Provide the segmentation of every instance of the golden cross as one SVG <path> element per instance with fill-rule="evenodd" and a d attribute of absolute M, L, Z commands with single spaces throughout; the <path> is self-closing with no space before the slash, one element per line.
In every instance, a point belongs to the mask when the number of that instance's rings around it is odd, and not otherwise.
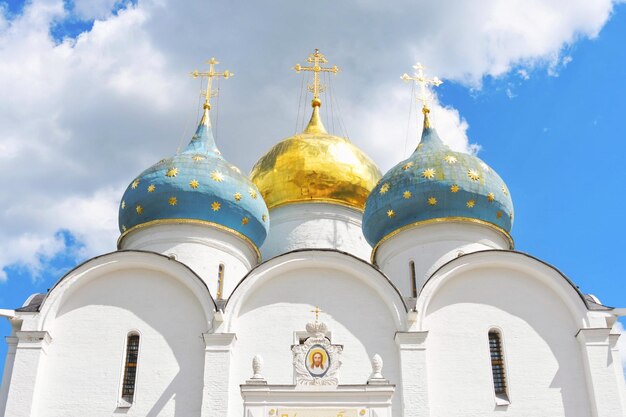
<path fill-rule="evenodd" d="M 319 317 L 319 313 L 324 311 L 319 309 L 319 306 L 315 306 L 315 310 L 311 310 L 310 312 L 315 313 L 315 321 L 317 324 Z"/>
<path fill-rule="evenodd" d="M 205 96 L 204 109 L 211 109 L 210 102 L 211 97 L 215 97 L 217 95 L 217 91 L 212 91 L 212 84 L 213 78 L 218 77 L 224 77 L 222 78 L 227 79 L 235 75 L 233 73 L 227 70 L 220 72 L 215 72 L 215 65 L 220 64 L 214 57 L 207 61 L 209 65 L 209 72 L 199 72 L 197 69 L 190 74 L 195 78 L 200 77 L 206 77 L 208 81 L 207 82 L 207 88 L 203 93 Z"/>
<path fill-rule="evenodd" d="M 298 73 L 301 71 L 312 71 L 314 76 L 313 84 L 307 84 L 308 89 L 313 95 L 312 106 L 317 107 L 321 106 L 321 101 L 319 96 L 321 92 L 325 91 L 325 86 L 320 83 L 319 76 L 319 72 L 329 72 L 335 74 L 341 70 L 335 65 L 332 67 L 323 67 L 320 65 L 328 62 L 324 55 L 316 48 L 314 53 L 307 58 L 307 62 L 314 64 L 308 67 L 297 64 L 292 68 Z"/>
<path fill-rule="evenodd" d="M 430 85 L 437 87 L 442 84 L 442 81 L 436 76 L 430 79 L 425 76 L 424 71 L 425 67 L 420 62 L 413 66 L 415 70 L 414 76 L 410 76 L 405 72 L 400 78 L 406 82 L 413 81 L 420 86 L 420 92 L 416 99 L 422 102 L 422 111 L 425 117 L 424 122 L 425 127 L 430 127 L 428 117 L 429 109 L 427 103 L 430 97 L 427 87 Z"/>

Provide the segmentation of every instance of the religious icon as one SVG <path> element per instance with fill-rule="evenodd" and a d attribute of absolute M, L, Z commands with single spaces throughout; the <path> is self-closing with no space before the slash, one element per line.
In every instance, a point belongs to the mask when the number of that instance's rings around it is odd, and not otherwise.
<path fill-rule="evenodd" d="M 318 344 L 314 344 L 309 350 L 306 356 L 306 367 L 311 376 L 316 377 L 320 377 L 324 376 L 327 372 L 330 364 L 329 361 L 329 355 L 325 348 Z"/>

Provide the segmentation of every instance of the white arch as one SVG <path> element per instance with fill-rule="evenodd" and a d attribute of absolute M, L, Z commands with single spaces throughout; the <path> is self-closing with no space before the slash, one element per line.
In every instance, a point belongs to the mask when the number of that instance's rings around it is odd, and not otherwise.
<path fill-rule="evenodd" d="M 582 295 L 571 281 L 556 268 L 530 255 L 521 252 L 500 250 L 489 250 L 471 253 L 457 258 L 443 265 L 429 277 L 419 294 L 416 307 L 418 312 L 418 325 L 421 330 L 424 323 L 430 302 L 435 298 L 437 293 L 450 281 L 463 276 L 467 272 L 479 269 L 504 268 L 521 272 L 539 281 L 556 293 L 566 306 L 572 318 L 581 328 L 588 326 L 587 306 Z"/>
<path fill-rule="evenodd" d="M 206 320 L 210 323 L 216 310 L 216 305 L 205 283 L 187 266 L 166 256 L 152 252 L 132 250 L 123 250 L 102 255 L 89 260 L 70 271 L 58 281 L 45 298 L 40 308 L 39 320 L 37 324 L 38 330 L 46 330 L 54 320 L 59 309 L 70 296 L 79 288 L 98 277 L 118 271 L 130 269 L 140 269 L 157 271 L 167 275 L 184 285 L 194 294 L 202 308 Z"/>
<path fill-rule="evenodd" d="M 238 317 L 241 309 L 245 305 L 248 295 L 253 293 L 255 289 L 261 286 L 284 273 L 295 270 L 307 268 L 328 268 L 349 274 L 360 279 L 363 284 L 369 286 L 380 296 L 381 300 L 388 308 L 399 331 L 406 330 L 407 307 L 399 291 L 383 273 L 368 263 L 352 255 L 334 250 L 311 249 L 294 251 L 272 258 L 251 271 L 238 285 L 229 298 L 226 305 L 225 330 L 227 332 L 232 330 L 233 321 Z"/>

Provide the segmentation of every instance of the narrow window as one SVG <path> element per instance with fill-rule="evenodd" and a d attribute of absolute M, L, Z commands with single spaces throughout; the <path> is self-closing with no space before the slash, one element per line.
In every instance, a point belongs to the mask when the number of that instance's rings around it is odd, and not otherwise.
<path fill-rule="evenodd" d="M 489 338 L 489 344 L 491 361 L 494 389 L 497 398 L 505 400 L 508 400 L 507 395 L 507 385 L 502 346 L 501 336 L 499 332 L 495 330 L 490 330 L 488 334 Z"/>
<path fill-rule="evenodd" d="M 410 261 L 409 263 L 410 275 L 411 286 L 412 296 L 413 298 L 417 298 L 417 291 L 416 280 L 415 265 L 414 261 Z"/>
<path fill-rule="evenodd" d="M 122 386 L 122 399 L 131 405 L 133 401 L 135 390 L 139 343 L 139 334 L 129 334 L 127 340 L 126 357 L 125 361 L 124 374 Z"/>
<path fill-rule="evenodd" d="M 220 264 L 218 268 L 218 282 L 217 297 L 218 299 L 222 299 L 223 292 L 224 276 L 224 268 L 225 270 L 224 264 Z"/>

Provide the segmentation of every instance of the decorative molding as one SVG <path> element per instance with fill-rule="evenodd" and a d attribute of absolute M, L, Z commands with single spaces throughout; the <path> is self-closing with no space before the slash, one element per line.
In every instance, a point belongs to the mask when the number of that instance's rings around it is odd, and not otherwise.
<path fill-rule="evenodd" d="M 205 344 L 206 350 L 215 351 L 230 351 L 236 341 L 237 338 L 235 333 L 204 333 L 202 334 Z"/>
<path fill-rule="evenodd" d="M 306 325 L 307 332 L 314 334 L 302 343 L 292 347 L 294 371 L 297 386 L 337 386 L 338 382 L 337 373 L 342 363 L 340 359 L 343 347 L 339 345 L 332 345 L 330 341 L 325 335 L 328 331 L 327 326 L 323 323 L 317 321 Z"/>
<path fill-rule="evenodd" d="M 424 344 L 427 338 L 429 331 L 416 331 L 414 332 L 396 332 L 394 338 L 396 342 L 400 349 L 407 350 L 425 350 L 426 348 Z"/>
<path fill-rule="evenodd" d="M 50 334 L 46 331 L 18 331 L 15 333 L 17 340 L 17 349 L 45 349 L 52 341 Z"/>
<path fill-rule="evenodd" d="M 609 338 L 611 330 L 610 328 L 582 328 L 577 332 L 575 337 L 582 343 L 586 345 L 607 346 L 609 345 Z"/>

